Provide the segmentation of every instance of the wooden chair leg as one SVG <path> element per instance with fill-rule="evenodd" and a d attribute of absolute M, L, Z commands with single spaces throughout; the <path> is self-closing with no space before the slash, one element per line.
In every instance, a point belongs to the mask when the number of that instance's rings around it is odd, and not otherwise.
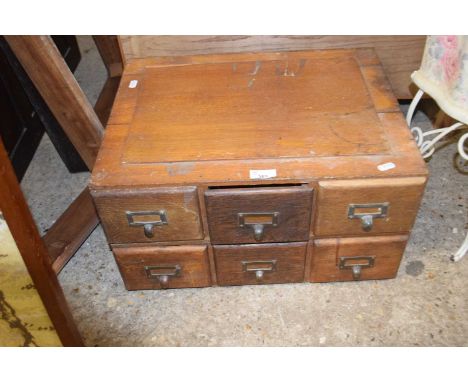
<path fill-rule="evenodd" d="M 71 72 L 49 36 L 4 36 L 26 72 L 58 121 L 66 134 L 90 170 L 93 166 L 100 146 L 103 134 L 103 128 L 99 118 L 76 81 L 75 77 Z M 89 192 L 86 188 L 49 230 L 44 238 L 54 270 L 58 273 L 78 249 L 97 225 L 99 221 Z M 99 103 L 104 110 L 109 109 L 113 99 L 108 95 Z M 112 89 L 105 88 L 107 93 L 116 88 L 115 83 Z"/>
<path fill-rule="evenodd" d="M 112 105 L 119 86 L 121 77 L 123 72 L 123 57 L 120 48 L 119 41 L 117 36 L 93 36 L 94 41 L 100 54 L 106 68 L 108 76 L 107 80 L 95 105 L 95 110 L 103 125 L 105 126 L 110 115 Z"/>
<path fill-rule="evenodd" d="M 87 186 L 81 193 L 70 205 L 67 209 L 53 225 L 43 237 L 44 242 L 47 247 L 53 270 L 58 274 L 87 238 L 91 234 L 98 224 L 99 220 L 91 197 Z"/>
<path fill-rule="evenodd" d="M 93 166 L 101 143 L 104 130 L 98 117 L 52 40 L 49 36 L 4 36 L 8 43 L 23 67 L 72 143 L 90 170 Z"/>
<path fill-rule="evenodd" d="M 99 118 L 102 124 L 105 126 L 108 120 L 110 115 L 111 109 L 113 103 L 119 86 L 121 77 L 108 77 L 100 94 L 96 102 L 95 107 L 95 111 Z"/>
<path fill-rule="evenodd" d="M 108 73 L 108 78 L 94 109 L 90 104 L 49 36 L 6 36 L 5 38 L 30 78 L 69 138 L 91 171 L 94 164 L 103 134 L 103 125 L 107 122 L 123 69 L 123 60 L 118 41 L 117 36 L 93 36 Z M 61 270 L 95 228 L 99 222 L 89 191 L 86 187 L 82 192 L 47 232 L 43 239 L 47 248 L 53 269 L 58 274 Z"/>
<path fill-rule="evenodd" d="M 58 274 L 70 259 L 96 227 L 99 222 L 91 197 L 86 187 L 82 192 L 62 215 L 54 224 L 43 238 L 47 246 L 54 270 Z M 95 42 L 108 72 L 108 78 L 95 105 L 94 109 L 100 120 L 103 125 L 107 123 L 123 70 L 123 61 L 118 42 L 117 36 L 93 36 Z"/>
<path fill-rule="evenodd" d="M 63 345 L 68 346 L 83 346 L 83 342 L 71 314 L 56 275 L 52 268 L 47 249 L 41 238 L 21 190 L 3 144 L 0 139 L 0 172 L 2 180 L 0 184 L 0 207 L 21 255 L 52 322 Z"/>

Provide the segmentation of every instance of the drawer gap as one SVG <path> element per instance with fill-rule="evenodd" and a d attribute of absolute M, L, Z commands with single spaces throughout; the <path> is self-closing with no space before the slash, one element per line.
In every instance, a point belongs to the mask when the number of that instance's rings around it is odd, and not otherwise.
<path fill-rule="evenodd" d="M 282 187 L 302 187 L 307 186 L 307 183 L 275 183 L 273 184 L 265 184 L 247 185 L 243 185 L 221 186 L 209 186 L 208 189 L 211 190 L 234 189 L 244 189 L 261 188 Z"/>

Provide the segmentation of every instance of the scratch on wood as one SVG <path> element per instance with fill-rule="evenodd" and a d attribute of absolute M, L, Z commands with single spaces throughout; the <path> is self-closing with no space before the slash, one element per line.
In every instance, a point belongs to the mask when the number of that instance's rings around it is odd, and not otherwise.
<path fill-rule="evenodd" d="M 303 67 L 304 68 L 307 61 L 306 59 L 300 59 L 299 62 L 299 66 L 297 72 L 296 70 L 296 75 L 298 75 L 303 71 Z"/>
<path fill-rule="evenodd" d="M 191 205 L 192 202 L 194 198 L 194 195 L 191 193 L 184 193 L 184 208 Z"/>
<path fill-rule="evenodd" d="M 284 71 L 283 76 L 292 76 L 290 75 L 294 76 L 294 73 L 290 74 L 289 71 L 289 61 L 286 61 L 286 66 Z"/>
<path fill-rule="evenodd" d="M 358 148 L 361 148 L 367 146 L 374 146 L 379 145 L 379 143 L 367 142 L 366 143 L 360 142 L 355 142 L 350 140 L 346 137 L 342 135 L 341 136 L 341 132 L 337 131 L 332 123 L 328 123 L 329 131 L 330 131 L 340 140 L 350 144 L 354 145 Z"/>
<path fill-rule="evenodd" d="M 281 69 L 278 63 L 276 66 L 276 70 L 275 71 L 276 75 L 280 76 L 289 77 L 294 77 L 299 75 L 302 71 L 307 61 L 306 59 L 300 59 L 299 62 L 298 67 L 296 71 L 290 70 L 289 65 L 289 61 L 286 61 L 286 66 L 284 70 L 281 70 Z"/>
<path fill-rule="evenodd" d="M 275 65 L 275 73 L 278 77 L 279 76 L 282 74 L 281 71 L 280 65 L 281 64 L 277 63 Z"/>
<path fill-rule="evenodd" d="M 194 167 L 194 163 L 177 163 L 173 164 L 167 164 L 166 167 L 167 173 L 171 176 L 182 175 L 186 175 L 192 172 Z"/>
<path fill-rule="evenodd" d="M 254 69 L 252 73 L 249 74 L 253 75 L 256 75 L 260 69 L 261 67 L 261 62 L 256 60 Z"/>
<path fill-rule="evenodd" d="M 255 78 L 253 78 L 249 81 L 248 85 L 248 88 L 251 88 L 252 87 L 254 82 L 255 82 Z"/>
<path fill-rule="evenodd" d="M 232 71 L 235 72 L 237 71 L 237 63 L 233 63 L 232 66 Z"/>

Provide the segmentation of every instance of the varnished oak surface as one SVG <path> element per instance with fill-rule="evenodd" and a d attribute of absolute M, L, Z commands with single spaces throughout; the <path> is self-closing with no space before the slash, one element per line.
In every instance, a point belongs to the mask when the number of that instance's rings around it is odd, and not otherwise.
<path fill-rule="evenodd" d="M 410 177 L 406 178 L 374 179 L 320 181 L 318 189 L 317 214 L 315 221 L 315 231 L 318 236 L 365 235 L 360 219 L 348 219 L 348 205 L 355 204 L 389 203 L 389 208 L 385 217 L 373 219 L 373 226 L 369 233 L 374 234 L 397 232 L 406 232 L 410 231 L 417 213 L 427 179 L 423 177 Z"/>
<path fill-rule="evenodd" d="M 125 190 L 93 192 L 93 197 L 105 232 L 109 242 L 115 243 L 136 242 L 156 242 L 203 239 L 203 235 L 201 227 L 197 193 L 195 187 L 181 187 L 177 188 L 169 188 L 147 189 L 143 192 L 130 189 Z M 168 224 L 154 226 L 152 238 L 145 236 L 143 225 L 130 226 L 127 215 L 132 212 L 147 212 L 142 216 L 135 216 L 134 220 L 141 223 L 159 220 L 158 216 L 153 213 L 164 209 Z"/>
<path fill-rule="evenodd" d="M 311 61 L 310 54 L 292 54 L 288 59 L 268 61 L 258 60 L 250 62 L 195 65 L 146 69 L 141 83 L 134 116 L 122 157 L 122 162 L 127 164 L 241 159 L 278 158 L 297 158 L 330 155 L 352 155 L 384 153 L 388 152 L 381 125 L 365 83 L 362 79 L 359 66 L 352 54 L 315 55 Z"/>
<path fill-rule="evenodd" d="M 127 62 L 145 57 L 156 57 L 222 53 L 236 52 L 283 51 L 314 49 L 374 48 L 390 81 L 394 92 L 398 98 L 412 99 L 413 95 L 410 91 L 411 80 L 410 74 L 419 68 L 426 38 L 425 36 L 406 36 L 402 35 L 368 36 L 315 35 L 310 36 L 304 35 L 256 35 L 252 36 L 244 35 L 206 35 L 204 36 L 119 36 L 122 52 Z"/>
<path fill-rule="evenodd" d="M 314 244 L 312 266 L 310 276 L 310 281 L 317 282 L 352 281 L 353 279 L 352 271 L 350 268 L 344 269 L 339 269 L 339 260 L 341 257 L 348 258 L 352 257 L 371 256 L 375 258 L 374 267 L 362 268 L 360 280 L 379 279 L 393 278 L 396 277 L 401 258 L 405 249 L 408 238 L 406 235 L 397 235 L 393 236 L 370 237 L 348 238 L 335 238 L 315 240 Z"/>
<path fill-rule="evenodd" d="M 351 269 L 339 270 L 338 257 L 361 256 L 378 251 L 375 268 L 362 270 L 363 279 L 394 277 L 419 204 L 427 175 L 427 171 L 378 60 L 373 50 L 320 51 L 168 57 L 133 60 L 127 62 L 102 146 L 94 169 L 90 187 L 106 232 L 128 289 L 160 288 L 160 282 L 148 279 L 143 267 L 164 262 L 166 266 L 175 262 L 187 270 L 195 270 L 186 278 L 173 278 L 167 287 L 207 286 L 211 284 L 226 285 L 312 281 L 335 281 L 352 279 Z M 347 210 L 350 204 L 380 203 L 389 202 L 388 216 L 381 220 L 375 219 L 373 231 L 363 233 L 359 219 L 349 220 Z M 166 208 L 169 224 L 155 230 L 155 237 L 145 238 L 142 226 L 130 227 L 126 218 L 128 211 L 152 211 Z M 252 270 L 245 272 L 246 260 L 252 269 L 275 261 L 276 268 L 266 271 L 260 282 Z M 255 179 L 250 170 L 270 170 L 271 179 Z M 253 225 L 260 222 L 265 224 L 263 237 L 254 237 Z M 239 213 L 249 216 L 250 226 L 242 226 Z M 273 216 L 278 217 L 277 226 L 269 223 Z M 378 165 L 391 164 L 390 169 L 382 170 Z M 399 236 L 374 236 L 391 233 Z"/>
<path fill-rule="evenodd" d="M 59 273 L 99 223 L 99 219 L 97 215 L 93 201 L 87 187 L 81 193 L 70 205 L 49 229 L 43 237 L 43 241 L 47 247 L 49 256 L 52 262 L 52 266 L 55 272 Z"/>
<path fill-rule="evenodd" d="M 161 289 L 161 287 L 174 288 L 199 287 L 206 287 L 211 285 L 207 248 L 205 245 L 190 245 L 185 246 L 177 246 L 159 247 L 155 246 L 139 247 L 113 247 L 114 254 L 127 289 L 129 290 L 142 289 Z M 177 265 L 180 269 L 180 273 L 176 276 L 170 276 L 167 285 L 162 285 L 157 278 L 149 278 L 145 269 L 146 266 L 159 266 L 167 268 L 170 272 Z"/>
<path fill-rule="evenodd" d="M 425 175 L 427 171 L 409 132 L 377 58 L 371 50 L 339 50 L 331 51 L 214 55 L 133 60 L 126 67 L 102 146 L 93 172 L 91 187 L 95 189 L 119 186 L 175 185 L 229 182 L 235 184 L 251 182 L 249 171 L 253 169 L 276 169 L 277 175 L 272 181 L 307 180 L 325 178 L 371 177 Z M 392 161 L 397 167 L 384 173 L 377 169 L 377 165 Z M 139 80 L 135 88 L 128 87 L 131 80 Z"/>
<path fill-rule="evenodd" d="M 218 189 L 205 191 L 207 218 L 209 225 L 211 242 L 215 244 L 248 243 L 295 241 L 308 241 L 310 229 L 309 227 L 313 189 L 305 186 L 273 187 L 248 188 Z M 273 223 L 271 215 L 266 221 L 261 239 L 255 240 L 253 225 L 239 226 L 238 213 L 242 213 L 248 217 L 250 213 L 277 214 L 276 226 L 267 223 Z"/>
<path fill-rule="evenodd" d="M 247 245 L 218 245 L 214 246 L 214 251 L 216 262 L 216 268 L 219 285 L 267 284 L 276 283 L 304 282 L 304 270 L 305 256 L 307 243 L 275 243 L 273 244 Z M 247 271 L 252 268 L 257 269 L 265 269 L 264 274 L 260 280 L 256 278 L 255 271 Z M 271 262 L 275 262 L 274 269 L 267 270 L 273 266 Z M 246 272 L 246 267 L 243 262 L 249 263 Z"/>

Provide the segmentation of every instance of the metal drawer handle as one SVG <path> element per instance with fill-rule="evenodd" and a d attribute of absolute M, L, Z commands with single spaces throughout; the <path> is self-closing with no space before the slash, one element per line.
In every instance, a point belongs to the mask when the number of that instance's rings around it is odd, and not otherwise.
<path fill-rule="evenodd" d="M 387 216 L 389 204 L 387 201 L 382 203 L 360 204 L 349 204 L 348 209 L 348 219 L 360 219 L 363 231 L 368 232 L 372 230 L 373 226 L 373 220 L 376 218 L 382 218 Z"/>
<path fill-rule="evenodd" d="M 260 260 L 258 261 L 242 261 L 243 272 L 255 272 L 256 279 L 259 281 L 263 280 L 264 272 L 271 272 L 276 271 L 276 266 L 277 260 Z"/>
<path fill-rule="evenodd" d="M 157 279 L 159 282 L 162 288 L 167 287 L 170 277 L 180 277 L 181 270 L 181 266 L 177 264 L 178 265 L 164 265 L 146 266 L 144 267 L 146 274 L 149 279 Z"/>
<path fill-rule="evenodd" d="M 154 227 L 157 226 L 168 225 L 167 214 L 165 210 L 159 210 L 157 211 L 139 211 L 135 212 L 129 211 L 126 212 L 126 216 L 130 227 L 139 227 L 143 226 L 144 230 L 144 233 L 147 238 L 152 238 L 154 235 Z M 158 216 L 160 220 L 140 221 L 136 221 L 134 218 L 138 216 Z"/>
<path fill-rule="evenodd" d="M 339 269 L 343 270 L 344 269 L 352 269 L 353 279 L 356 280 L 360 280 L 361 276 L 361 270 L 365 268 L 369 268 L 374 266 L 375 262 L 375 256 L 359 256 L 355 257 L 339 257 Z"/>
<path fill-rule="evenodd" d="M 278 225 L 279 212 L 248 212 L 246 213 L 238 213 L 238 223 L 239 227 L 252 227 L 254 232 L 254 237 L 256 241 L 261 241 L 263 237 L 264 233 L 264 229 L 266 225 L 269 225 L 275 227 Z"/>

